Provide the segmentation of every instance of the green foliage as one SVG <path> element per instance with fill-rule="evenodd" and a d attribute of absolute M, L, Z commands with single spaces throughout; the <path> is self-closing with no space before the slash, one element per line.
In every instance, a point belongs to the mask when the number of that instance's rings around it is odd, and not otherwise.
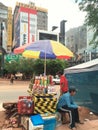
<path fill-rule="evenodd" d="M 60 70 L 64 71 L 63 70 L 67 67 L 68 67 L 68 63 L 64 60 L 61 60 L 55 59 L 57 60 L 47 60 L 47 76 L 49 74 L 53 75 L 57 75 L 55 74 Z"/>
<path fill-rule="evenodd" d="M 34 63 L 33 59 L 23 59 L 25 58 L 21 59 L 18 61 L 5 62 L 5 71 L 6 69 L 8 73 L 13 73 L 14 74 L 18 72 L 24 73 L 26 75 L 32 75 L 33 73 L 33 63 Z"/>
<path fill-rule="evenodd" d="M 34 73 L 40 75 L 38 74 L 43 74 L 44 73 L 43 69 L 44 71 L 44 60 L 38 59 L 34 61 Z"/>
<path fill-rule="evenodd" d="M 62 70 L 64 70 L 64 68 L 68 67 L 68 62 L 64 60 L 56 60 L 58 59 L 54 60 L 48 60 L 50 59 L 46 60 L 46 73 L 47 75 L 51 74 L 52 75 L 56 75 L 57 71 Z M 37 59 L 39 60 L 35 60 L 34 64 L 34 68 L 35 74 L 40 75 L 38 74 L 43 74 L 44 72 L 44 66 L 45 60 Z"/>
<path fill-rule="evenodd" d="M 32 75 L 33 73 L 34 67 L 33 69 L 34 61 L 33 59 L 26 59 L 24 58 L 19 61 L 19 66 L 18 71 L 25 74 L 26 75 Z"/>
<path fill-rule="evenodd" d="M 11 74 L 15 74 L 18 70 L 18 67 L 19 63 L 14 61 L 10 62 L 9 64 L 9 62 L 5 62 L 5 64 L 4 68 L 7 72 Z"/>
<path fill-rule="evenodd" d="M 23 58 L 18 61 L 13 61 L 9 63 L 10 62 L 5 62 L 5 69 L 8 73 L 12 73 L 14 74 L 18 72 L 20 72 L 27 76 L 32 76 L 33 74 L 40 75 L 38 74 L 43 74 L 44 72 L 44 66 L 45 60 L 41 59 L 35 59 L 37 60 L 31 59 L 27 59 Z M 63 70 L 67 67 L 68 67 L 68 62 L 64 60 L 59 60 L 55 59 L 57 60 L 47 60 L 46 63 L 46 74 L 49 75 L 49 74 L 54 75 L 58 72 L 56 71 Z"/>
<path fill-rule="evenodd" d="M 77 0 L 75 1 L 79 3 L 79 6 L 80 10 L 87 12 L 86 18 L 85 19 L 85 23 L 89 26 L 90 26 L 92 30 L 93 28 L 94 34 L 93 38 L 90 43 L 90 44 L 94 44 L 95 48 L 96 47 L 98 46 L 98 37 L 97 39 L 98 33 L 98 0 L 83 0 L 79 1 L 81 0 Z"/>

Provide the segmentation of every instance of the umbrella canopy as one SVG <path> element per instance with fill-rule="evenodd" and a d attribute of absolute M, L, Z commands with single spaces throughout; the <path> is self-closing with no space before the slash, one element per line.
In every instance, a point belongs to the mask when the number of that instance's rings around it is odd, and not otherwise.
<path fill-rule="evenodd" d="M 31 58 L 36 58 L 45 59 L 44 66 L 44 73 L 46 76 L 46 59 L 68 59 L 72 57 L 73 57 L 73 53 L 66 47 L 60 43 L 56 41 L 50 40 L 41 40 L 34 42 L 29 45 L 28 45 L 22 48 L 24 49 L 22 55 L 24 56 L 22 57 Z M 19 55 L 19 52 L 18 53 Z"/>
<path fill-rule="evenodd" d="M 22 54 L 27 46 L 31 44 L 24 44 L 24 45 L 19 47 L 15 49 L 14 50 L 14 54 Z"/>
<path fill-rule="evenodd" d="M 72 57 L 73 57 L 73 53 L 66 47 L 60 43 L 56 41 L 50 40 L 41 40 L 37 41 L 29 45 L 25 48 L 25 50 L 22 55 L 25 57 L 30 58 L 34 58 L 49 59 L 68 59 Z"/>

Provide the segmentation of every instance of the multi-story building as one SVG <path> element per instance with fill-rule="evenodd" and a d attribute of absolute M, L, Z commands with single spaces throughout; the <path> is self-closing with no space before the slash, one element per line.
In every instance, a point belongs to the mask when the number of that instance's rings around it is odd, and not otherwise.
<path fill-rule="evenodd" d="M 84 49 L 87 49 L 87 27 L 85 26 L 79 26 L 79 27 L 71 29 L 68 31 L 67 30 L 65 37 L 66 35 L 66 44 L 70 50 L 71 49 L 74 53 L 80 54 L 78 53 L 82 53 L 86 50 Z"/>
<path fill-rule="evenodd" d="M 14 44 L 17 47 L 21 46 L 26 43 L 30 43 L 36 40 L 37 31 L 38 29 L 47 30 L 47 25 L 48 27 L 47 23 L 48 19 L 47 21 L 47 9 L 42 8 L 38 7 L 36 7 L 34 3 L 30 2 L 29 4 L 25 4 L 17 2 L 16 5 L 13 16 L 13 21 L 14 25 L 13 23 L 14 30 L 13 28 L 14 34 L 13 38 Z"/>
<path fill-rule="evenodd" d="M 1 3 L 0 4 L 0 46 L 4 47 L 2 48 L 5 49 L 6 52 L 11 52 L 12 40 L 12 8 L 6 6 Z"/>
<path fill-rule="evenodd" d="M 46 30 L 47 32 L 48 28 L 48 10 L 44 8 L 38 7 L 36 7 L 37 13 L 37 29 L 40 30 Z"/>
<path fill-rule="evenodd" d="M 86 52 L 89 54 L 90 60 L 93 59 L 98 58 L 98 46 L 95 45 L 94 40 L 92 44 L 90 44 L 93 38 L 95 32 L 93 28 L 92 30 L 92 28 L 88 26 L 87 29 L 87 48 Z M 96 40 L 98 40 L 97 38 Z"/>
<path fill-rule="evenodd" d="M 94 40 L 92 45 L 91 43 L 90 45 L 91 40 L 92 41 L 94 33 L 94 30 L 92 29 L 88 26 L 81 26 L 76 28 L 70 29 L 70 30 L 66 32 L 66 46 L 74 52 L 74 54 L 76 54 L 77 59 L 81 57 L 82 57 L 82 60 L 86 62 L 87 61 L 97 58 L 98 58 L 98 47 L 95 47 L 94 49 Z"/>

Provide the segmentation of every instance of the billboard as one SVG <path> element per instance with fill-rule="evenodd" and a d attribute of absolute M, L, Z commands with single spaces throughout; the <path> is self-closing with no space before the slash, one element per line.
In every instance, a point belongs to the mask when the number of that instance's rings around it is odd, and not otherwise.
<path fill-rule="evenodd" d="M 28 43 L 28 13 L 24 12 L 26 13 L 22 12 L 20 14 L 20 46 L 24 45 L 24 44 Z"/>
<path fill-rule="evenodd" d="M 25 7 L 20 7 L 17 14 L 15 18 L 15 23 L 14 21 L 15 27 L 15 32 L 14 30 L 15 34 L 14 36 L 15 42 L 15 46 L 18 47 L 23 45 L 27 43 L 30 43 L 36 40 L 36 36 L 37 22 L 37 11 L 34 9 L 32 9 L 28 7 L 29 8 Z"/>
<path fill-rule="evenodd" d="M 36 35 L 37 23 L 37 19 L 36 10 L 31 9 L 29 8 L 21 7 L 20 10 L 20 46 L 24 45 L 22 44 L 30 43 L 36 40 Z"/>
<path fill-rule="evenodd" d="M 50 40 L 59 41 L 59 34 L 57 33 L 46 31 L 42 30 L 38 30 L 37 39 L 38 40 L 45 40 L 49 39 Z"/>
<path fill-rule="evenodd" d="M 18 47 L 20 46 L 20 15 L 18 15 L 17 22 L 15 24 L 15 37 L 14 35 L 15 42 L 15 46 Z"/>
<path fill-rule="evenodd" d="M 29 37 L 29 41 L 30 43 L 35 41 L 36 40 L 36 36 L 37 24 L 37 16 L 33 14 L 30 14 L 30 23 L 29 27 L 30 25 L 30 30 L 29 35 L 30 33 Z"/>
<path fill-rule="evenodd" d="M 6 51 L 7 49 L 7 34 L 6 23 L 4 22 L 2 22 L 3 27 L 2 34 L 2 46 Z"/>

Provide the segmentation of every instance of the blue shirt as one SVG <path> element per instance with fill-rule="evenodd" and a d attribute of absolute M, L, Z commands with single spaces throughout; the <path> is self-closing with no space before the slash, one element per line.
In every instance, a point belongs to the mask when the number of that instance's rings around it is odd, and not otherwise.
<path fill-rule="evenodd" d="M 60 97 L 57 105 L 57 109 L 60 109 L 61 107 L 66 105 L 67 107 L 72 108 L 78 108 L 78 105 L 74 103 L 73 99 L 73 95 L 72 97 L 68 91 L 67 93 L 65 93 Z"/>

